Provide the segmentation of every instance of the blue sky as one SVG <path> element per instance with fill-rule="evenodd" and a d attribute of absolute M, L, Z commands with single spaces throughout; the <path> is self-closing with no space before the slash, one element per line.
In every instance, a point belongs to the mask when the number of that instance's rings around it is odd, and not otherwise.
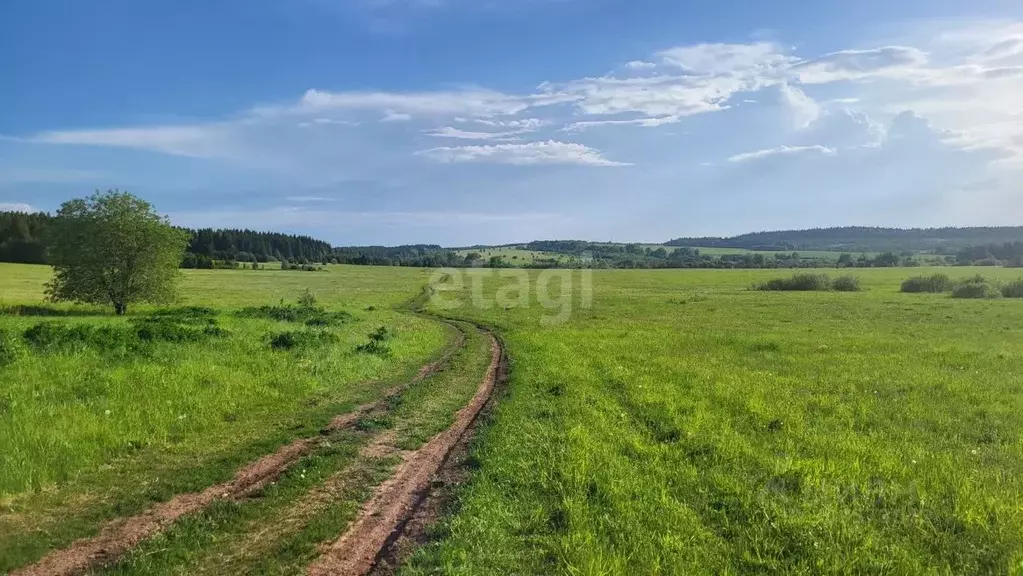
<path fill-rule="evenodd" d="M 796 1 L 510 0 L 316 0 L 130 1 L 16 0 L 0 7 L 0 209 L 53 210 L 69 198 L 112 187 L 135 191 L 180 225 L 271 229 L 311 234 L 338 244 L 433 242 L 448 245 L 515 242 L 541 238 L 658 241 L 685 235 L 727 235 L 756 230 L 838 225 L 1023 225 L 1023 5 L 1010 0 Z"/>

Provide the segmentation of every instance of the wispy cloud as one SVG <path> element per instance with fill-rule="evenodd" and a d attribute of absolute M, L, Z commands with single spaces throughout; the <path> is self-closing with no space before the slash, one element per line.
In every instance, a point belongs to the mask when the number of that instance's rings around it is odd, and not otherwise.
<path fill-rule="evenodd" d="M 763 159 L 775 156 L 784 155 L 807 154 L 819 154 L 827 156 L 834 156 L 838 152 L 834 149 L 819 145 L 813 145 L 811 146 L 782 146 L 745 153 L 737 154 L 728 158 L 728 161 L 734 163 Z"/>
<path fill-rule="evenodd" d="M 847 50 L 835 52 L 813 59 L 801 62 L 792 67 L 792 72 L 802 84 L 818 84 L 849 80 L 863 80 L 872 78 L 897 76 L 919 68 L 927 62 L 927 55 L 917 48 L 902 46 L 889 46 L 865 50 Z"/>
<path fill-rule="evenodd" d="M 479 146 L 441 147 L 417 152 L 417 154 L 439 162 L 448 163 L 481 162 L 517 165 L 541 165 L 568 164 L 609 167 L 630 165 L 625 163 L 612 161 L 605 158 L 596 150 L 580 144 L 550 141 L 523 144 L 504 144 Z"/>
<path fill-rule="evenodd" d="M 19 203 L 0 202 L 0 211 L 32 213 L 41 211 L 26 203 Z"/>

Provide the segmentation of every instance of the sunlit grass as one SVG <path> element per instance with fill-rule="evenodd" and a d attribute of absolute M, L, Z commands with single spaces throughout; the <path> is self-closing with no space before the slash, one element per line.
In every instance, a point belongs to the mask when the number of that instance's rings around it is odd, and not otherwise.
<path fill-rule="evenodd" d="M 514 362 L 510 390 L 475 450 L 480 466 L 439 542 L 421 551 L 406 572 L 636 574 L 864 573 L 933 574 L 1019 573 L 1023 566 L 1023 306 L 1012 300 L 954 300 L 946 294 L 899 294 L 901 280 L 929 269 L 855 270 L 864 292 L 756 292 L 747 288 L 790 271 L 611 271 L 594 273 L 595 299 L 591 310 L 575 309 L 568 324 L 541 326 L 542 308 L 478 310 L 470 307 L 448 312 L 501 326 Z M 942 269 L 954 279 L 979 273 L 1005 282 L 1020 276 L 1014 269 Z"/>

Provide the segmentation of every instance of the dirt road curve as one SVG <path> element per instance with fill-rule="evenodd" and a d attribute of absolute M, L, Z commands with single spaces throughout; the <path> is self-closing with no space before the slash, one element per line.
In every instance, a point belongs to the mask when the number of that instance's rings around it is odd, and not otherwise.
<path fill-rule="evenodd" d="M 343 535 L 323 551 L 323 555 L 307 569 L 309 576 L 362 576 L 370 572 L 390 541 L 400 533 L 404 524 L 428 494 L 432 478 L 444 464 L 451 452 L 474 423 L 491 396 L 503 365 L 504 354 L 501 345 L 492 334 L 488 334 L 491 341 L 491 363 L 484 379 L 471 401 L 457 413 L 453 425 L 413 452 L 406 454 L 392 476 L 379 486 Z"/>

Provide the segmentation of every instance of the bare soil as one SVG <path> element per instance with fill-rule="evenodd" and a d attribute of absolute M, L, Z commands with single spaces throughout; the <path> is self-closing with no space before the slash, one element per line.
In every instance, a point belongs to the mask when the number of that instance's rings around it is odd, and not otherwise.
<path fill-rule="evenodd" d="M 361 509 L 359 514 L 340 538 L 322 550 L 322 554 L 306 571 L 311 576 L 340 575 L 347 576 L 360 576 L 370 573 L 407 526 L 409 521 L 429 498 L 434 479 L 476 421 L 484 407 L 492 397 L 499 374 L 503 372 L 505 366 L 503 348 L 491 333 L 491 362 L 486 376 L 469 403 L 457 412 L 453 424 L 415 451 L 407 453 L 390 478 L 377 487 L 374 493 Z"/>
<path fill-rule="evenodd" d="M 97 536 L 77 540 L 65 549 L 52 551 L 36 563 L 13 572 L 12 576 L 58 576 L 80 574 L 92 568 L 110 563 L 143 541 L 165 530 L 181 517 L 202 510 L 217 500 L 240 500 L 279 478 L 291 465 L 310 452 L 324 439 L 320 437 L 297 439 L 239 470 L 230 481 L 212 486 L 198 493 L 179 494 L 135 516 L 113 519 L 103 526 Z M 465 343 L 465 335 L 460 330 L 458 338 L 439 359 L 421 368 L 412 382 L 389 389 L 382 400 L 362 405 L 350 412 L 337 416 L 321 431 L 321 436 L 352 427 L 365 415 L 385 408 L 389 400 L 409 386 L 423 380 L 442 368 Z"/>

